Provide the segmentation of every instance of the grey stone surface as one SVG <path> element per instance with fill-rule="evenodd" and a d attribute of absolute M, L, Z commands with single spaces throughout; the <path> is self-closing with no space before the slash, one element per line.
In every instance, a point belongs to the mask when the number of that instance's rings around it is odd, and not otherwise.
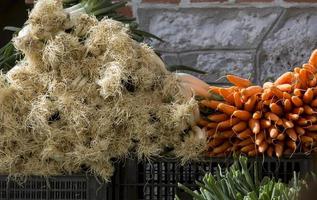
<path fill-rule="evenodd" d="M 282 73 L 306 62 L 313 49 L 317 47 L 317 14 L 315 9 L 289 9 L 277 27 L 264 41 L 262 50 L 260 54 L 261 72 L 261 82 L 274 79 Z"/>
<path fill-rule="evenodd" d="M 180 61 L 177 54 L 173 54 L 163 53 L 161 56 L 164 61 L 167 65 L 179 65 L 180 63 Z"/>
<path fill-rule="evenodd" d="M 178 52 L 186 50 L 229 49 L 243 49 L 256 48 L 262 38 L 279 15 L 282 9 L 277 8 L 208 8 L 204 9 L 190 8 L 183 8 L 178 10 L 172 9 L 161 9 L 139 8 L 138 13 L 139 21 L 143 29 L 155 34 L 164 39 L 167 43 L 161 43 L 155 42 L 154 46 L 162 51 Z"/>
<path fill-rule="evenodd" d="M 224 76 L 228 74 L 233 74 L 252 79 L 255 77 L 255 71 L 253 63 L 254 61 L 254 52 L 225 52 L 219 51 L 221 52 L 199 53 L 190 53 L 180 54 L 180 57 L 182 64 L 194 66 L 199 69 L 208 72 L 208 75 L 196 75 L 206 81 L 210 83 L 226 83 Z"/>

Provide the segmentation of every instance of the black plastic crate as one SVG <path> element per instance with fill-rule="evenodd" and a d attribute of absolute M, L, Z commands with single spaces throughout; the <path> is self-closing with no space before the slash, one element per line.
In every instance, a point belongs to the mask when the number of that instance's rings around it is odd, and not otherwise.
<path fill-rule="evenodd" d="M 39 177 L 31 177 L 27 178 L 27 181 L 23 183 L 19 183 L 15 181 L 11 181 L 5 176 L 0 176 L 0 200 L 106 200 L 111 198 L 108 193 L 108 187 L 104 184 L 99 181 L 94 177 L 90 176 L 85 176 L 75 175 L 73 176 L 56 176 L 47 178 Z"/>
<path fill-rule="evenodd" d="M 112 199 L 121 200 L 173 200 L 176 193 L 182 200 L 191 199 L 189 196 L 177 187 L 178 182 L 193 188 L 195 187 L 195 180 L 201 180 L 206 172 L 214 172 L 218 166 L 227 167 L 231 165 L 234 159 L 230 158 L 212 158 L 200 162 L 196 162 L 182 166 L 180 165 L 179 160 L 173 159 L 158 159 L 154 161 L 142 163 L 139 163 L 135 160 L 127 160 L 124 165 L 118 166 L 112 181 L 113 186 L 111 190 L 112 195 Z M 293 171 L 299 172 L 303 174 L 313 169 L 314 165 L 314 159 L 303 155 L 297 155 L 290 158 L 253 158 L 249 159 L 249 165 L 252 165 L 254 161 L 257 161 L 260 177 L 267 176 L 278 178 L 287 183 L 293 176 Z"/>

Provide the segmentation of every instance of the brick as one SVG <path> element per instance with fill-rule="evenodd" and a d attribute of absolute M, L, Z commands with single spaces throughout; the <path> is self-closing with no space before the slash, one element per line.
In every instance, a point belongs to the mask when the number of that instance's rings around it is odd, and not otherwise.
<path fill-rule="evenodd" d="M 177 4 L 181 1 L 179 0 L 144 0 L 141 2 L 146 3 L 160 3 L 173 4 Z"/>
<path fill-rule="evenodd" d="M 131 6 L 124 6 L 126 7 L 119 8 L 117 11 L 118 13 L 128 17 L 133 17 L 133 13 L 132 8 Z"/>

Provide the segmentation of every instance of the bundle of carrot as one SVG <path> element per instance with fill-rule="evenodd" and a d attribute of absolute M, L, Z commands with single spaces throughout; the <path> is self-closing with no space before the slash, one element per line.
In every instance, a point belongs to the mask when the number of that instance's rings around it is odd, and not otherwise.
<path fill-rule="evenodd" d="M 199 125 L 207 131 L 209 143 L 208 156 L 222 156 L 234 152 L 238 152 L 253 156 L 261 154 L 280 157 L 283 155 L 292 154 L 296 152 L 309 153 L 316 150 L 317 142 L 317 49 L 312 54 L 308 62 L 301 67 L 297 67 L 291 72 L 287 72 L 282 75 L 274 82 L 265 82 L 262 87 L 253 85 L 249 80 L 232 75 L 227 75 L 227 80 L 235 86 L 225 88 L 212 86 L 209 91 L 220 95 L 223 99 L 222 101 L 212 100 L 204 100 L 200 101 L 200 109 L 202 113 L 208 113 L 207 110 L 213 111 L 199 121 Z"/>

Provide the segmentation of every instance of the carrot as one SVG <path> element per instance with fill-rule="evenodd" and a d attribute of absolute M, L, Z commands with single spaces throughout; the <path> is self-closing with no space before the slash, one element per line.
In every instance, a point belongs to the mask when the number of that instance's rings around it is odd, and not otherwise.
<path fill-rule="evenodd" d="M 293 76 L 293 72 L 287 72 L 283 74 L 277 79 L 275 79 L 277 80 L 273 83 L 277 85 L 284 84 L 291 84 L 292 82 Z"/>
<path fill-rule="evenodd" d="M 211 129 L 207 130 L 206 134 L 207 132 L 207 136 L 211 137 L 215 135 L 216 131 L 215 129 Z"/>
<path fill-rule="evenodd" d="M 288 120 L 290 120 L 295 121 L 299 119 L 299 115 L 298 114 L 288 113 L 286 116 Z"/>
<path fill-rule="evenodd" d="M 226 142 L 217 147 L 213 149 L 213 153 L 218 154 L 218 153 L 222 153 L 228 149 L 231 145 L 228 140 L 227 142 L 226 140 Z"/>
<path fill-rule="evenodd" d="M 276 138 L 277 140 L 282 141 L 285 139 L 285 134 L 283 133 L 282 133 L 278 134 L 278 136 Z"/>
<path fill-rule="evenodd" d="M 296 73 L 300 73 L 300 69 L 302 68 L 299 67 L 295 67 L 293 71 Z"/>
<path fill-rule="evenodd" d="M 303 97 L 303 101 L 307 104 L 308 104 L 312 101 L 314 96 L 313 91 L 311 88 L 308 88 L 304 94 Z"/>
<path fill-rule="evenodd" d="M 292 90 L 292 85 L 290 84 L 283 84 L 275 86 L 280 90 L 284 92 L 291 92 Z"/>
<path fill-rule="evenodd" d="M 301 97 L 302 95 L 301 89 L 296 88 L 296 90 L 295 88 L 293 92 L 295 96 Z"/>
<path fill-rule="evenodd" d="M 253 144 L 252 144 L 242 147 L 240 151 L 245 153 L 249 153 L 247 152 L 251 151 L 255 149 L 255 145 Z"/>
<path fill-rule="evenodd" d="M 217 110 L 218 110 L 229 115 L 232 115 L 234 111 L 238 110 L 237 109 L 236 107 L 229 105 L 225 103 L 220 103 L 219 105 L 218 103 Z"/>
<path fill-rule="evenodd" d="M 222 130 L 229 128 L 234 125 L 238 123 L 239 123 L 240 120 L 237 118 L 234 118 L 230 119 L 223 121 L 219 123 L 218 122 L 217 129 Z"/>
<path fill-rule="evenodd" d="M 270 106 L 269 106 L 272 112 L 278 115 L 281 115 L 283 113 L 283 109 L 280 107 L 282 106 L 280 106 L 276 103 L 271 103 Z"/>
<path fill-rule="evenodd" d="M 255 109 L 256 110 L 262 110 L 263 108 L 263 101 L 258 101 L 256 106 Z"/>
<path fill-rule="evenodd" d="M 291 139 L 294 141 L 298 140 L 297 139 L 297 136 L 296 131 L 292 128 L 290 129 L 286 129 L 286 133 L 289 137 Z"/>
<path fill-rule="evenodd" d="M 292 104 L 290 99 L 285 99 L 283 103 L 284 109 L 287 113 L 288 112 L 292 109 Z"/>
<path fill-rule="evenodd" d="M 270 88 L 267 89 L 266 88 L 262 94 L 261 95 L 261 99 L 263 100 L 268 100 L 269 99 L 273 96 L 272 89 Z"/>
<path fill-rule="evenodd" d="M 294 108 L 292 112 L 292 113 L 300 115 L 304 112 L 304 108 L 302 107 L 297 107 L 299 108 Z"/>
<path fill-rule="evenodd" d="M 311 116 L 306 116 L 306 118 L 310 123 L 314 123 L 317 122 L 317 116 L 315 115 L 309 115 Z"/>
<path fill-rule="evenodd" d="M 317 107 L 317 98 L 313 100 L 312 99 L 311 106 L 313 107 Z"/>
<path fill-rule="evenodd" d="M 252 83 L 251 84 L 250 80 L 246 79 L 233 75 L 227 75 L 226 77 L 229 82 L 236 86 L 246 88 L 244 87 L 249 87 Z"/>
<path fill-rule="evenodd" d="M 242 120 L 246 121 L 250 119 L 251 118 L 251 114 L 247 111 L 243 110 L 236 110 L 232 115 Z"/>
<path fill-rule="evenodd" d="M 206 120 L 202 118 L 201 118 L 196 122 L 198 126 L 203 127 L 207 126 L 208 123 L 210 123 Z"/>
<path fill-rule="evenodd" d="M 281 157 L 283 152 L 283 147 L 282 143 L 277 143 L 276 145 L 275 143 L 275 148 L 274 148 L 276 156 L 279 157 Z"/>
<path fill-rule="evenodd" d="M 249 126 L 251 130 L 254 134 L 258 134 L 260 131 L 260 124 L 259 120 L 254 119 L 250 119 L 249 122 Z"/>
<path fill-rule="evenodd" d="M 311 55 L 308 62 L 310 64 L 316 68 L 317 68 L 317 50 L 314 50 Z"/>
<path fill-rule="evenodd" d="M 233 130 L 229 130 L 225 131 L 219 132 L 213 136 L 215 137 L 213 138 L 231 138 L 235 134 Z"/>
<path fill-rule="evenodd" d="M 281 119 L 283 120 L 283 125 L 285 129 L 292 128 L 294 127 L 294 123 L 291 121 L 285 119 Z"/>
<path fill-rule="evenodd" d="M 260 111 L 256 111 L 253 115 L 252 118 L 255 119 L 260 119 L 262 117 L 262 113 Z"/>
<path fill-rule="evenodd" d="M 283 99 L 291 99 L 292 95 L 291 94 L 287 92 L 283 92 Z"/>
<path fill-rule="evenodd" d="M 256 135 L 255 139 L 255 143 L 256 145 L 260 145 L 261 144 L 264 139 L 265 141 L 265 136 L 263 132 L 264 131 L 260 132 L 260 133 Z"/>
<path fill-rule="evenodd" d="M 298 107 L 302 106 L 303 105 L 303 101 L 297 96 L 292 96 L 291 100 L 294 105 Z"/>
<path fill-rule="evenodd" d="M 283 124 L 283 120 L 282 119 L 278 119 L 280 120 L 276 121 L 276 125 L 282 126 Z"/>
<path fill-rule="evenodd" d="M 265 118 L 271 121 L 273 121 L 277 122 L 280 118 L 275 114 L 271 112 L 267 112 L 266 114 L 265 112 Z"/>
<path fill-rule="evenodd" d="M 275 96 L 279 99 L 284 99 L 283 91 L 282 91 L 275 86 L 271 87 L 271 90 L 274 96 Z"/>
<path fill-rule="evenodd" d="M 232 130 L 235 132 L 240 132 L 246 129 L 247 127 L 247 123 L 243 121 L 240 122 L 232 127 Z"/>
<path fill-rule="evenodd" d="M 209 114 L 207 118 L 211 121 L 218 122 L 220 122 L 226 120 L 230 117 L 229 116 L 225 114 L 211 114 L 210 116 Z"/>
<path fill-rule="evenodd" d="M 266 82 L 263 84 L 263 88 L 266 89 L 272 87 L 274 84 L 271 82 Z"/>
<path fill-rule="evenodd" d="M 263 142 L 259 145 L 258 150 L 260 153 L 264 153 L 267 149 L 268 147 L 268 143 L 265 141 L 261 141 Z"/>
<path fill-rule="evenodd" d="M 317 131 L 317 125 L 312 125 L 307 127 L 306 127 L 308 131 Z"/>
<path fill-rule="evenodd" d="M 212 140 L 208 143 L 209 148 L 210 147 L 213 148 L 221 144 L 222 142 L 223 144 L 224 139 L 222 138 L 216 138 Z"/>
<path fill-rule="evenodd" d="M 317 78 L 315 76 L 314 74 L 314 76 L 309 82 L 309 87 L 315 87 L 317 84 Z"/>
<path fill-rule="evenodd" d="M 206 127 L 210 129 L 211 128 L 215 128 L 219 125 L 218 124 L 217 122 L 209 122 Z"/>
<path fill-rule="evenodd" d="M 252 150 L 248 152 L 248 156 L 252 157 L 256 156 L 258 152 L 257 149 L 253 149 L 255 150 Z"/>
<path fill-rule="evenodd" d="M 292 140 L 288 140 L 286 144 L 292 151 L 295 151 L 296 149 L 296 142 Z"/>
<path fill-rule="evenodd" d="M 244 109 L 247 111 L 251 112 L 254 108 L 255 104 L 257 100 L 257 96 L 255 95 L 254 95 L 250 97 L 244 105 Z"/>
<path fill-rule="evenodd" d="M 235 92 L 233 93 L 234 99 L 234 104 L 237 108 L 241 108 L 243 105 L 243 103 L 239 92 Z"/>
<path fill-rule="evenodd" d="M 300 141 L 303 143 L 313 143 L 313 138 L 308 136 L 300 136 Z"/>
<path fill-rule="evenodd" d="M 248 97 L 259 94 L 261 93 L 263 89 L 261 88 L 263 87 L 257 86 L 250 86 L 241 90 L 242 95 L 246 96 L 247 97 Z"/>
<path fill-rule="evenodd" d="M 307 124 L 309 123 L 307 119 L 303 118 L 299 118 L 297 121 L 297 124 L 301 126 L 309 125 Z"/>
<path fill-rule="evenodd" d="M 315 67 L 313 65 L 306 63 L 307 64 L 303 64 L 302 67 L 311 73 L 313 73 L 313 74 L 317 72 Z"/>
<path fill-rule="evenodd" d="M 305 69 L 300 69 L 299 76 L 300 79 L 299 79 L 301 83 L 301 86 L 304 88 L 308 87 L 307 86 L 308 81 L 308 77 L 307 70 Z"/>
<path fill-rule="evenodd" d="M 302 86 L 302 81 L 301 83 L 299 73 L 295 73 L 294 76 L 293 80 L 294 79 L 293 87 L 296 89 L 300 89 Z"/>
<path fill-rule="evenodd" d="M 207 107 L 210 108 L 215 109 L 213 110 L 217 109 L 218 105 L 223 102 L 219 101 L 213 100 L 203 100 L 199 102 L 201 103 L 199 104 L 203 104 L 202 105 Z"/>
<path fill-rule="evenodd" d="M 304 113 L 308 115 L 311 115 L 315 113 L 313 109 L 308 105 L 304 105 L 303 109 L 304 107 Z"/>
<path fill-rule="evenodd" d="M 237 137 L 240 139 L 244 139 L 249 138 L 252 134 L 252 132 L 249 128 L 245 130 L 238 134 Z"/>
<path fill-rule="evenodd" d="M 221 87 L 211 86 L 209 88 L 209 92 L 210 92 L 220 95 L 220 91 Z"/>
<path fill-rule="evenodd" d="M 250 145 L 248 144 L 253 144 L 254 143 L 254 139 L 252 137 L 248 137 L 248 138 L 243 140 L 236 145 L 243 147 L 244 146 Z"/>
<path fill-rule="evenodd" d="M 234 98 L 233 94 L 234 90 L 233 88 L 220 88 L 219 90 L 220 94 L 224 99 L 227 102 L 231 104 L 234 104 Z"/>
<path fill-rule="evenodd" d="M 263 128 L 269 128 L 271 125 L 271 121 L 270 120 L 262 119 L 260 121 L 260 126 Z"/>
<path fill-rule="evenodd" d="M 317 141 L 317 133 L 313 132 L 308 132 L 306 136 L 313 138 L 313 140 Z"/>
<path fill-rule="evenodd" d="M 269 146 L 267 150 L 268 151 L 266 151 L 268 156 L 271 157 L 273 156 L 273 152 L 274 150 L 272 146 Z"/>
<path fill-rule="evenodd" d="M 269 130 L 269 134 L 271 138 L 276 138 L 277 137 L 279 133 L 277 129 L 276 128 L 272 128 Z"/>
<path fill-rule="evenodd" d="M 298 135 L 304 135 L 306 131 L 305 130 L 305 129 L 299 126 L 295 126 L 295 130 Z"/>

